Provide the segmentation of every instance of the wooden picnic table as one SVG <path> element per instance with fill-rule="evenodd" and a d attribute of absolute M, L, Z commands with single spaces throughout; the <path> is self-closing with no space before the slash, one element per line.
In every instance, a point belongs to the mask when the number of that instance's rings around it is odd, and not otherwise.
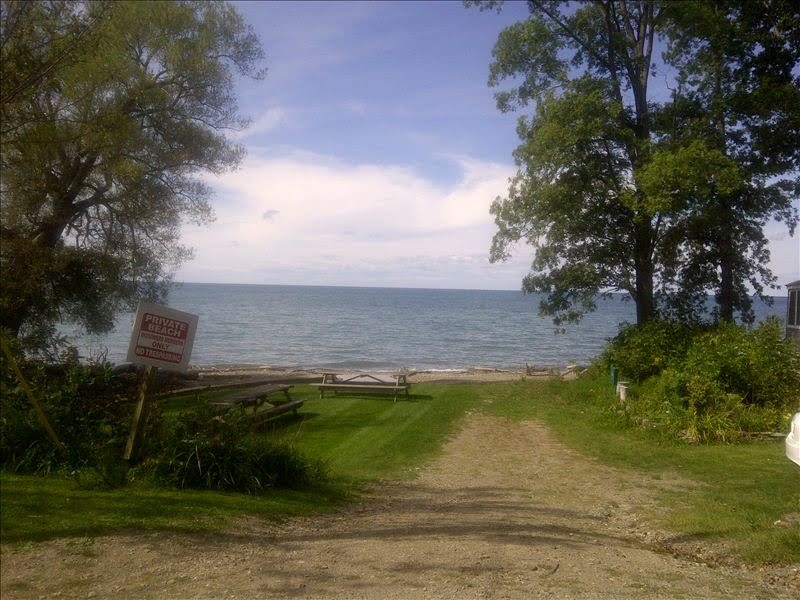
<path fill-rule="evenodd" d="M 399 393 L 404 392 L 407 398 L 410 386 L 405 373 L 400 373 L 389 376 L 384 376 L 365 373 L 360 373 L 352 375 L 341 375 L 334 373 L 325 373 L 321 383 L 317 385 L 322 400 L 326 390 L 332 390 L 336 395 L 339 391 L 362 392 L 393 393 L 395 402 Z"/>
<path fill-rule="evenodd" d="M 269 396 L 281 392 L 285 395 L 286 401 L 281 403 L 275 403 L 269 410 L 277 413 L 284 412 L 293 408 L 296 413 L 296 408 L 303 404 L 303 400 L 292 400 L 289 391 L 293 386 L 280 384 L 267 384 L 256 387 L 235 392 L 229 395 L 214 399 L 210 404 L 221 409 L 229 409 L 235 407 L 240 407 L 243 411 L 249 407 L 253 406 L 253 414 L 255 414 L 267 400 Z"/>

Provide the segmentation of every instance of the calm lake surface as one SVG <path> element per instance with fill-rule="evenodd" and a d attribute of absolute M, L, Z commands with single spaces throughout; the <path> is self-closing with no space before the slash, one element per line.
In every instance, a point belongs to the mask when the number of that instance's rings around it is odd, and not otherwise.
<path fill-rule="evenodd" d="M 519 368 L 525 365 L 556 366 L 574 363 L 587 364 L 617 332 L 620 323 L 635 320 L 634 305 L 619 296 L 600 302 L 597 311 L 587 316 L 580 324 L 567 327 L 566 333 L 557 334 L 551 321 L 538 316 L 538 298 L 515 291 L 451 290 L 184 283 L 176 286 L 169 295 L 168 305 L 200 316 L 191 363 L 204 366 L 268 365 L 273 367 L 378 370 L 408 369 L 421 370 L 448 370 L 474 367 Z M 109 361 L 124 363 L 134 315 L 125 313 L 118 318 L 115 332 L 105 336 L 82 336 L 73 331 L 67 332 L 84 357 L 95 355 L 107 349 Z M 778 297 L 771 308 L 757 302 L 756 311 L 758 321 L 772 314 L 785 318 L 787 299 Z"/>

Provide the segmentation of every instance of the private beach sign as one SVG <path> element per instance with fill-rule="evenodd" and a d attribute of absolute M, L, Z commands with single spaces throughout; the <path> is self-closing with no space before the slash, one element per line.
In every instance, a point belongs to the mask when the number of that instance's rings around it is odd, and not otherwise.
<path fill-rule="evenodd" d="M 128 362 L 152 366 L 166 370 L 183 372 L 187 370 L 198 322 L 198 316 L 141 300 L 138 306 L 127 357 Z"/>

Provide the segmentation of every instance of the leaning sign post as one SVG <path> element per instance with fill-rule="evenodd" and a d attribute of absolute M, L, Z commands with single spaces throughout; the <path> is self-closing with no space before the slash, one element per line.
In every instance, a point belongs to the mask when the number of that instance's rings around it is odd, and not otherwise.
<path fill-rule="evenodd" d="M 139 390 L 139 394 L 129 435 L 124 452 L 124 459 L 129 460 L 135 456 L 135 451 L 143 432 L 145 420 L 157 369 L 182 372 L 187 370 L 198 322 L 198 316 L 141 300 L 138 306 L 127 356 L 128 362 L 142 365 L 146 367 Z"/>

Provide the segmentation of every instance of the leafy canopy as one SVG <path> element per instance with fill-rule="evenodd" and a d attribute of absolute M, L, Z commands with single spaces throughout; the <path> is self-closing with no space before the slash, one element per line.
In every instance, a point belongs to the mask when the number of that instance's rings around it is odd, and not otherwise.
<path fill-rule="evenodd" d="M 520 144 L 513 155 L 519 168 L 506 197 L 497 198 L 491 208 L 497 227 L 489 257 L 504 261 L 522 240 L 535 249 L 530 272 L 523 280 L 523 291 L 542 293 L 541 311 L 559 323 L 576 320 L 594 307 L 597 294 L 625 291 L 636 304 L 637 323 L 643 324 L 661 315 L 692 322 L 704 318 L 708 291 L 717 293 L 717 317 L 730 322 L 737 311 L 745 321 L 752 319 L 750 288 L 764 297 L 764 288 L 774 284 L 764 226 L 772 220 L 782 221 L 792 234 L 799 216 L 792 205 L 800 193 L 800 76 L 796 69 L 800 56 L 797 10 L 784 0 L 755 3 L 715 2 L 696 3 L 608 0 L 581 3 L 530 0 L 530 17 L 505 29 L 498 37 L 489 71 L 489 86 L 512 85 L 495 94 L 500 111 L 531 110 L 518 121 Z M 667 66 L 673 70 L 671 97 L 652 98 L 650 83 Z M 467 2 L 485 9 L 500 7 L 501 2 Z M 664 49 L 660 62 L 652 57 L 655 48 Z"/>
<path fill-rule="evenodd" d="M 15 334 L 52 333 L 54 323 L 65 318 L 76 320 L 95 332 L 111 328 L 114 312 L 144 296 L 158 299 L 176 266 L 192 254 L 178 242 L 182 222 L 204 223 L 212 219 L 209 186 L 197 177 L 202 172 L 220 173 L 238 165 L 244 150 L 225 136 L 227 131 L 245 126 L 233 93 L 233 78 L 238 74 L 261 79 L 263 51 L 255 34 L 231 5 L 224 3 L 189 2 L 45 2 L 2 2 L 2 169 L 0 180 L 2 207 L 2 248 L 0 262 L 4 283 L 0 297 L 1 324 Z"/>

